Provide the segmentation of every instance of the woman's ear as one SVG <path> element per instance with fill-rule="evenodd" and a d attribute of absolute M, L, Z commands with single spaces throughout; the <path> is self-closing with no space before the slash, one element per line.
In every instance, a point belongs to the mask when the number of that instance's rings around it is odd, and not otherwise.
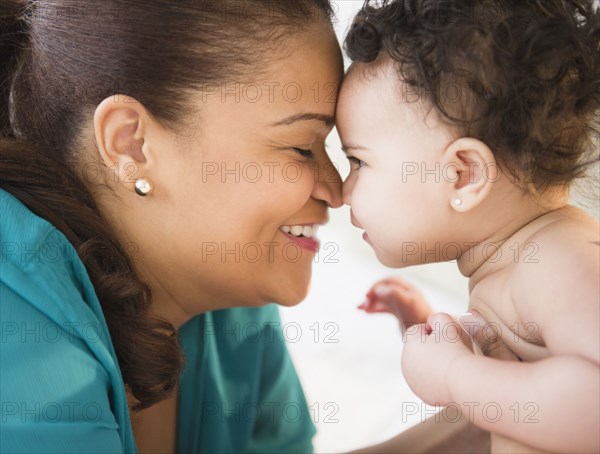
<path fill-rule="evenodd" d="M 120 96 L 111 96 L 102 101 L 96 109 L 94 117 L 95 138 L 100 157 L 106 166 L 117 173 L 118 179 L 132 187 L 135 180 L 140 175 L 145 175 L 143 168 L 147 163 L 147 158 L 144 153 L 145 134 L 143 121 L 145 110 L 141 103 L 133 99 Z"/>
<path fill-rule="evenodd" d="M 453 177 L 451 187 L 448 196 L 448 202 L 456 212 L 467 212 L 481 203 L 487 196 L 491 190 L 493 185 L 498 179 L 499 174 L 493 152 L 484 142 L 473 138 L 461 138 L 449 144 L 444 153 L 446 165 L 453 169 Z"/>

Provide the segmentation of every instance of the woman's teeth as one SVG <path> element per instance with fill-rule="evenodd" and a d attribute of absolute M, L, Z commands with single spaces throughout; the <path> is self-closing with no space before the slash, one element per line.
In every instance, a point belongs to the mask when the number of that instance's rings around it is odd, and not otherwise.
<path fill-rule="evenodd" d="M 312 238 L 316 236 L 318 229 L 317 224 L 312 226 L 282 226 L 280 229 L 282 232 L 291 234 L 292 235 L 298 237 L 302 236 Z"/>

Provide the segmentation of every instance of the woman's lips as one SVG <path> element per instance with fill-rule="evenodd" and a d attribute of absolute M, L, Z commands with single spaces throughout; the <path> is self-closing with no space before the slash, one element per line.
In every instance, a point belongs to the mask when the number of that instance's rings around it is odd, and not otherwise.
<path fill-rule="evenodd" d="M 290 241 L 296 244 L 303 249 L 307 250 L 314 253 L 319 252 L 320 244 L 318 240 L 314 238 L 304 237 L 296 237 L 290 233 L 286 233 L 282 231 L 280 232 L 287 237 Z"/>

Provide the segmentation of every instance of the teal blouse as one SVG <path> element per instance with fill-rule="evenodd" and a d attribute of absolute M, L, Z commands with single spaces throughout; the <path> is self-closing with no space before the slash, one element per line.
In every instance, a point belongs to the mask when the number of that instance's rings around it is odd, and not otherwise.
<path fill-rule="evenodd" d="M 0 242 L 2 249 L 0 268 L 0 399 L 1 405 L 0 452 L 107 453 L 137 453 L 122 377 L 102 310 L 85 267 L 64 235 L 48 222 L 34 214 L 12 194 L 0 188 Z M 277 305 L 272 304 L 261 308 L 237 308 L 209 312 L 195 317 L 180 328 L 180 342 L 186 358 L 186 368 L 180 379 L 177 437 L 177 453 L 251 453 L 312 452 L 312 441 L 315 431 L 303 392 L 283 338 Z"/>

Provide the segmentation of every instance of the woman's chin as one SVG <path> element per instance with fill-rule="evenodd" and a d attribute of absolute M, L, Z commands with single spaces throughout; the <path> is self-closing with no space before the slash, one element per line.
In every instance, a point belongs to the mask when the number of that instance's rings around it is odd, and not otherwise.
<path fill-rule="evenodd" d="M 304 301 L 308 295 L 309 289 L 310 287 L 308 282 L 307 285 L 302 288 L 298 287 L 296 290 L 289 289 L 283 292 L 279 298 L 272 300 L 281 306 L 288 307 L 293 307 L 298 305 Z"/>
<path fill-rule="evenodd" d="M 289 281 L 287 286 L 282 286 L 274 292 L 274 296 L 270 301 L 285 307 L 292 307 L 300 304 L 307 298 L 310 288 L 310 273 L 307 278 L 302 278 L 298 277 L 293 281 Z"/>
<path fill-rule="evenodd" d="M 275 302 L 281 306 L 290 307 L 296 306 L 305 300 L 309 292 L 312 278 L 312 273 L 313 255 L 308 255 L 301 260 L 295 263 L 286 263 L 279 268 L 280 272 L 275 274 L 271 289 L 272 302 Z"/>

